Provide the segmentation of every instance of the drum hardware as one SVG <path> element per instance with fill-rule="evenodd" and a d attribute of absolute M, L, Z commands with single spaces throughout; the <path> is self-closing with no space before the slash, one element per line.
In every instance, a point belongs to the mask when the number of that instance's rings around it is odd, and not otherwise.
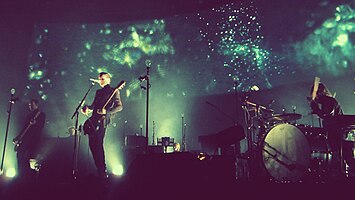
<path fill-rule="evenodd" d="M 262 156 L 262 164 L 269 175 L 274 181 L 300 182 L 311 176 L 317 177 L 316 181 L 322 180 L 328 169 L 328 164 L 332 157 L 326 139 L 324 135 L 314 134 L 305 135 L 302 129 L 290 124 L 284 123 L 282 124 L 278 124 L 272 127 L 264 136 L 259 145 L 263 148 L 259 152 Z"/>
<path fill-rule="evenodd" d="M 244 111 L 245 115 L 245 120 L 247 127 L 247 152 L 246 152 L 248 160 L 247 159 L 249 171 L 249 178 L 253 178 L 259 175 L 261 173 L 258 173 L 260 169 L 259 165 L 259 161 L 257 158 L 260 138 L 258 138 L 258 135 L 263 135 L 267 127 L 265 121 L 262 117 L 264 113 L 273 113 L 274 111 L 262 105 L 252 102 L 247 99 L 244 100 L 244 105 L 241 106 Z M 259 129 L 259 133 L 257 132 Z"/>
<path fill-rule="evenodd" d="M 259 109 L 266 112 L 272 113 L 275 111 L 273 110 L 265 107 L 265 106 L 248 101 L 250 100 L 245 100 L 246 105 L 248 105 L 252 107 L 257 110 L 259 110 Z"/>
<path fill-rule="evenodd" d="M 344 136 L 343 139 L 343 140 L 348 141 L 355 141 L 355 126 L 349 126 L 343 129 L 344 134 L 342 135 Z"/>
<path fill-rule="evenodd" d="M 287 168 L 287 169 L 292 171 L 296 169 L 296 166 L 300 166 L 291 161 L 288 157 L 284 155 L 279 151 L 275 148 L 270 145 L 266 142 L 265 141 L 266 146 L 271 149 L 276 153 L 274 154 L 271 153 L 271 152 L 264 148 L 262 150 L 267 153 L 267 154 L 271 156 L 269 157 L 264 158 L 265 161 L 268 161 L 270 157 L 271 158 L 272 158 L 279 163 Z M 277 157 L 280 155 L 281 158 L 284 158 L 292 163 L 293 164 L 288 164 Z"/>
<path fill-rule="evenodd" d="M 351 125 L 345 126 L 340 129 L 341 135 L 341 139 L 340 143 L 341 147 L 340 148 L 341 172 L 344 177 L 349 178 L 352 170 L 351 169 L 351 165 L 352 161 L 355 157 L 355 125 Z"/>
<path fill-rule="evenodd" d="M 302 115 L 297 113 L 286 113 L 282 114 L 276 114 L 271 117 L 267 118 L 266 120 L 270 122 L 287 122 L 294 121 L 298 120 L 302 118 Z"/>

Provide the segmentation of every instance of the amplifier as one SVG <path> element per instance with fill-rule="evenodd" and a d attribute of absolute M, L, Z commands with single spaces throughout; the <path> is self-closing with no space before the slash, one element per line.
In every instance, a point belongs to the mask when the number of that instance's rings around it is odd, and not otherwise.
<path fill-rule="evenodd" d="M 128 147 L 145 147 L 147 145 L 147 141 L 146 137 L 142 136 L 131 135 L 127 135 L 126 137 L 125 135 L 125 146 Z"/>

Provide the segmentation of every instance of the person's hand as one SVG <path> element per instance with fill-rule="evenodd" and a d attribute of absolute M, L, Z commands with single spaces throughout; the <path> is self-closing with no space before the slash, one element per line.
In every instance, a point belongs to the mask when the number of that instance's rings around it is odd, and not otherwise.
<path fill-rule="evenodd" d="M 97 113 L 103 115 L 105 115 L 107 113 L 106 109 L 103 108 L 103 109 L 98 110 Z"/>
<path fill-rule="evenodd" d="M 81 113 L 87 116 L 93 111 L 87 107 L 89 106 L 85 105 L 81 110 Z"/>
<path fill-rule="evenodd" d="M 29 122 L 30 124 L 31 125 L 32 125 L 36 123 L 36 121 L 37 120 L 33 119 Z"/>

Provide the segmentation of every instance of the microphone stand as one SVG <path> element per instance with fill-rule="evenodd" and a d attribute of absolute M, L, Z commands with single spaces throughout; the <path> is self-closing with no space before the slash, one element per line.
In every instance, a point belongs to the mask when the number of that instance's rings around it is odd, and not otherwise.
<path fill-rule="evenodd" d="M 75 116 L 74 142 L 73 157 L 73 172 L 72 170 L 73 178 L 76 179 L 77 179 L 78 166 L 78 157 L 80 141 L 80 137 L 77 136 L 81 134 L 78 134 L 78 128 L 79 114 L 79 110 L 83 105 L 88 94 L 92 88 L 95 84 L 95 82 L 92 82 L 89 88 L 82 99 L 79 104 L 76 108 L 71 118 L 72 120 Z"/>
<path fill-rule="evenodd" d="M 144 76 L 139 77 L 139 79 L 141 82 L 145 80 L 147 81 L 147 83 L 146 87 L 145 87 L 141 85 L 141 88 L 146 90 L 146 118 L 145 122 L 146 134 L 146 152 L 148 152 L 149 138 L 149 131 L 148 133 L 149 127 L 149 99 L 150 81 L 150 68 L 151 62 L 150 60 L 146 60 L 145 63 L 147 67 L 146 68 L 146 75 Z"/>
<path fill-rule="evenodd" d="M 181 114 L 181 119 L 182 117 L 181 121 L 182 133 L 182 150 L 180 151 L 185 152 L 187 151 L 186 134 L 186 126 L 187 126 L 185 122 L 184 121 L 184 114 Z"/>
<path fill-rule="evenodd" d="M 12 107 L 12 105 L 16 102 L 13 99 L 14 95 L 15 94 L 11 93 L 11 97 L 9 101 L 7 112 L 8 116 L 7 121 L 6 131 L 5 136 L 3 150 L 1 163 L 0 170 L 0 176 L 3 172 L 3 169 L 5 157 L 6 147 L 7 143 L 8 133 L 10 122 Z"/>
<path fill-rule="evenodd" d="M 148 64 L 146 69 L 147 71 L 146 80 L 147 78 L 147 84 L 146 101 L 146 137 L 147 141 L 146 152 L 148 152 L 148 147 L 149 141 L 148 143 L 149 134 L 148 129 L 149 131 L 148 127 L 149 123 L 149 98 L 150 82 L 150 64 Z"/>

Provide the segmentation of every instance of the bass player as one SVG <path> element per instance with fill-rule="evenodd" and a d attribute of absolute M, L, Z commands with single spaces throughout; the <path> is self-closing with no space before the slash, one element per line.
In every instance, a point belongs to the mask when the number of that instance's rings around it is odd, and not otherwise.
<path fill-rule="evenodd" d="M 37 157 L 38 150 L 42 135 L 42 131 L 44 127 L 45 123 L 46 116 L 44 112 L 40 110 L 39 105 L 39 101 L 36 99 L 31 99 L 28 104 L 30 112 L 26 117 L 24 126 L 21 131 L 13 140 L 15 147 L 15 151 L 17 152 L 18 172 L 18 177 L 27 179 L 25 178 L 31 179 L 35 175 L 35 171 L 30 168 L 29 160 Z"/>
<path fill-rule="evenodd" d="M 98 76 L 98 81 L 101 89 L 97 90 L 93 101 L 90 106 L 85 105 L 81 110 L 82 113 L 88 116 L 91 112 L 92 113 L 91 117 L 87 119 L 84 125 L 84 134 L 88 134 L 89 140 L 89 145 L 97 170 L 97 174 L 100 179 L 104 179 L 107 178 L 105 157 L 104 146 L 104 138 L 106 130 L 110 122 L 111 116 L 116 113 L 122 110 L 123 108 L 120 96 L 119 88 L 114 88 L 110 86 L 111 78 L 110 74 L 106 72 L 101 72 Z"/>

